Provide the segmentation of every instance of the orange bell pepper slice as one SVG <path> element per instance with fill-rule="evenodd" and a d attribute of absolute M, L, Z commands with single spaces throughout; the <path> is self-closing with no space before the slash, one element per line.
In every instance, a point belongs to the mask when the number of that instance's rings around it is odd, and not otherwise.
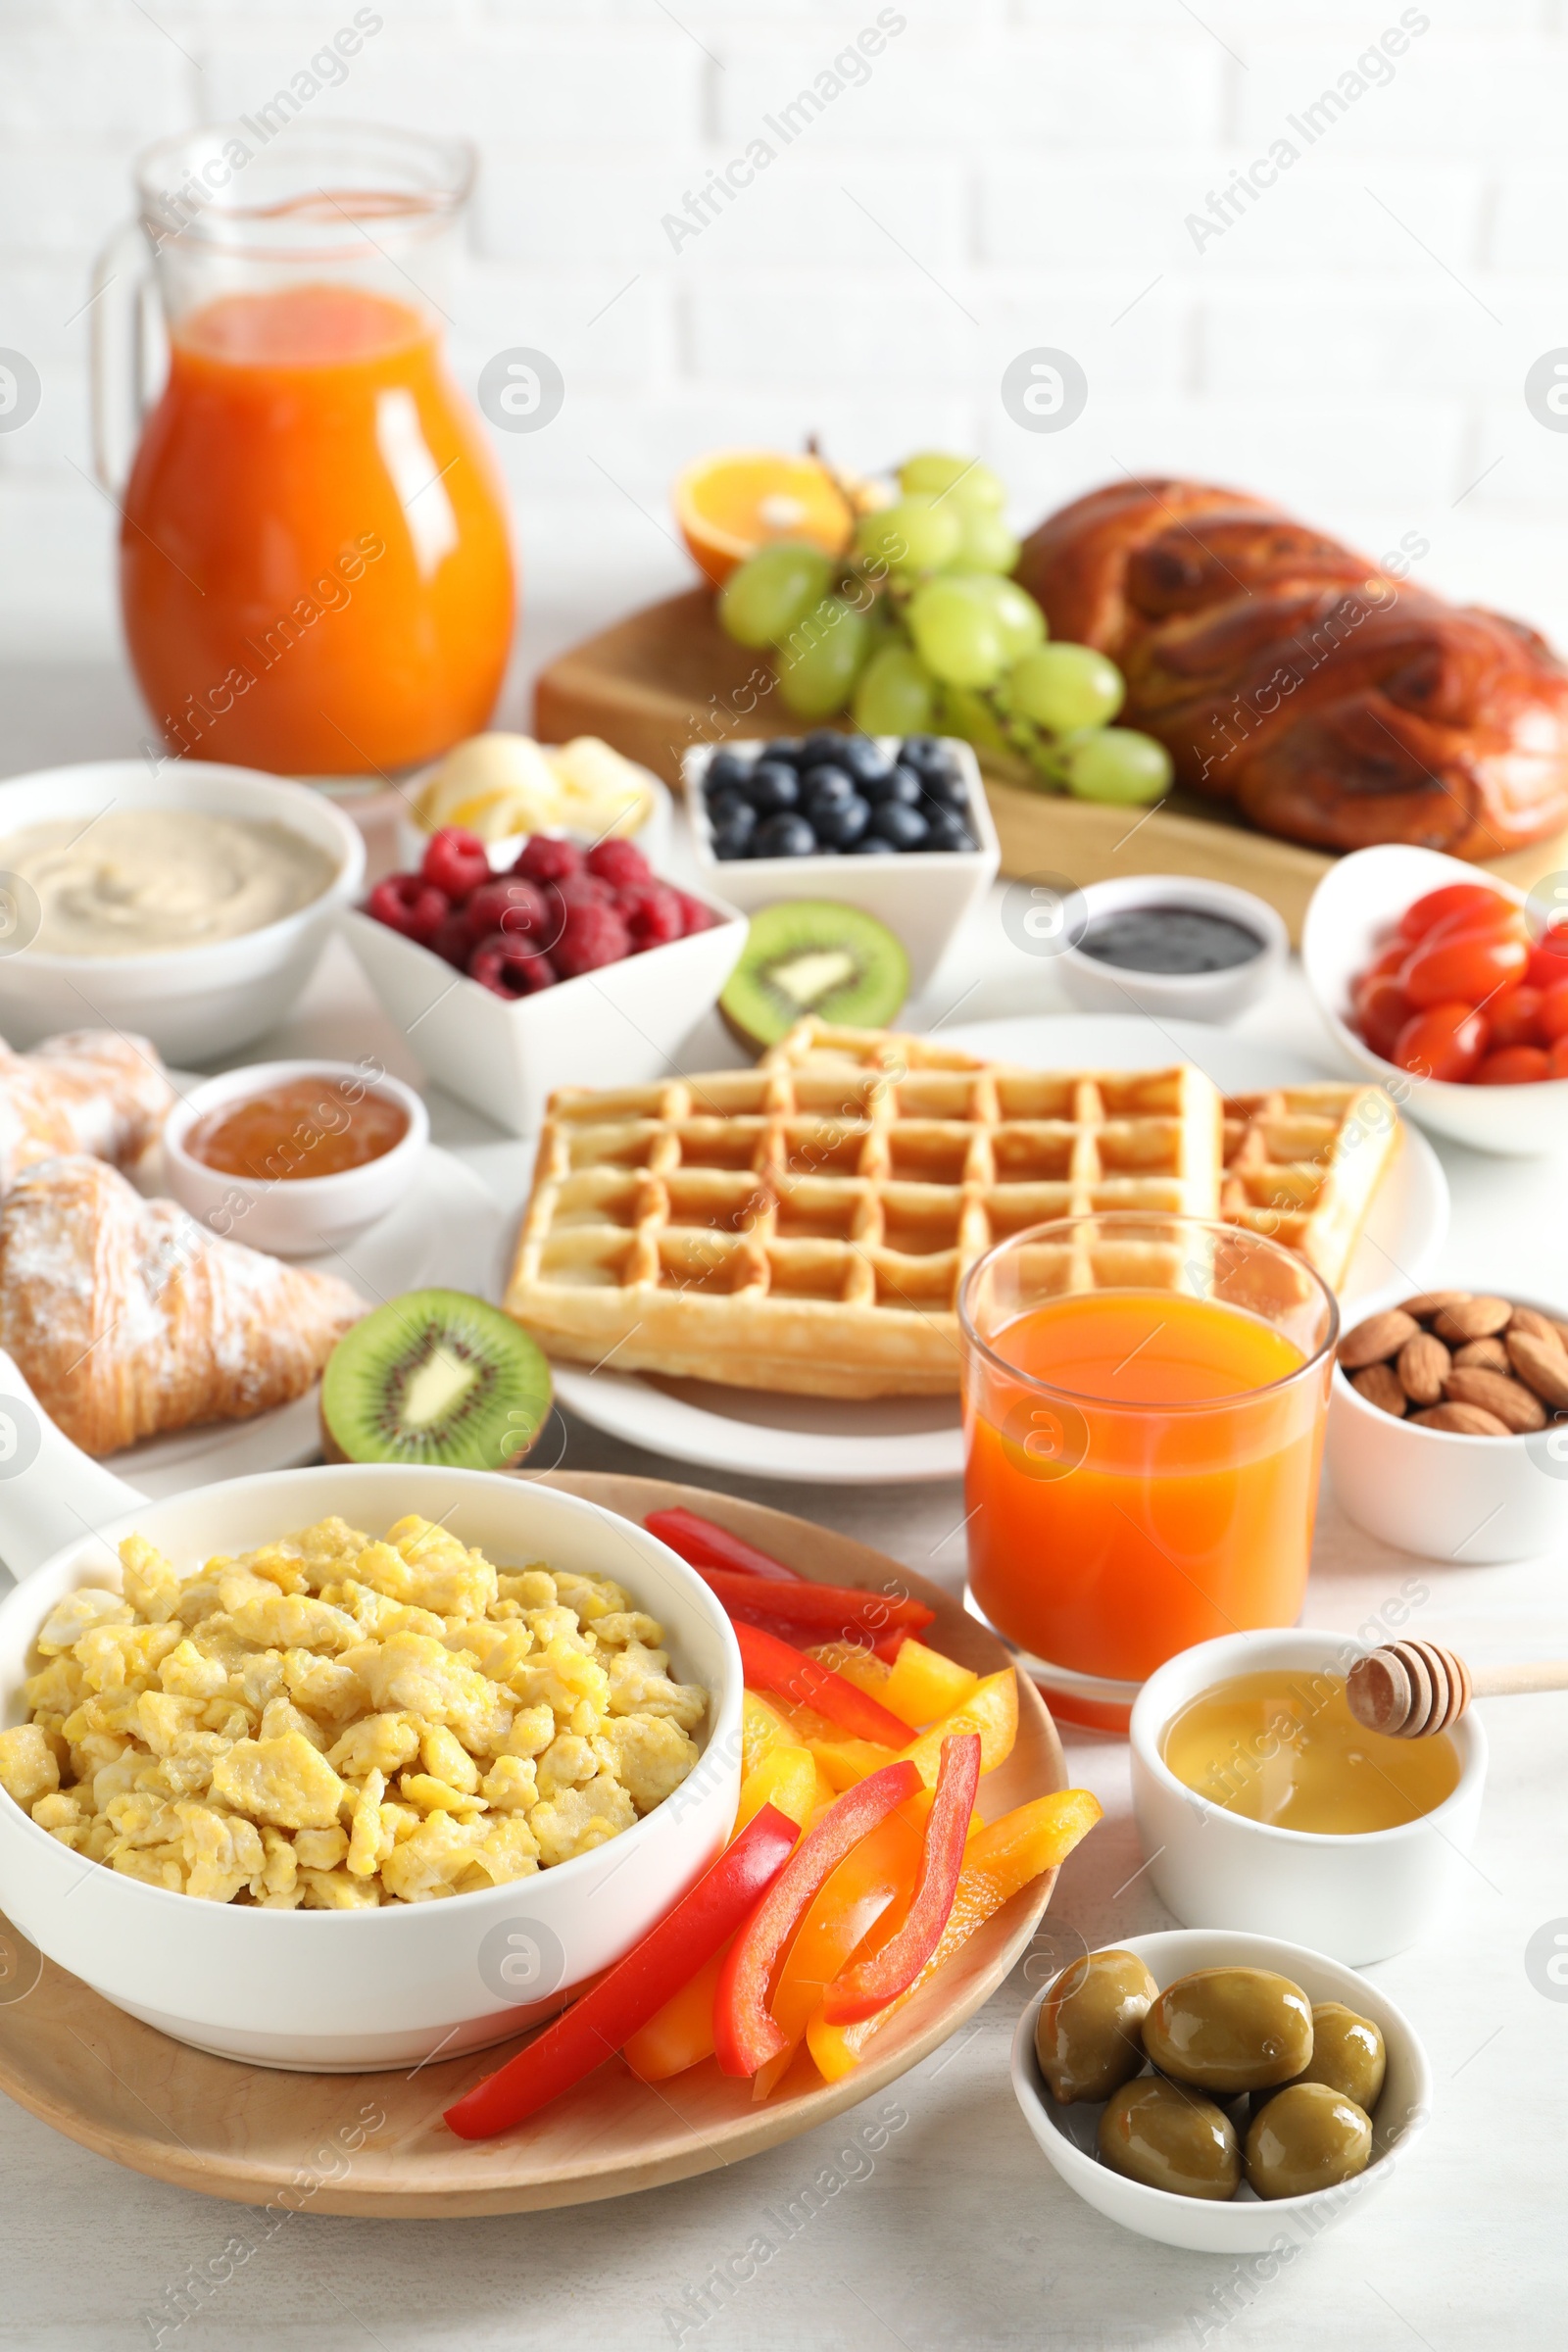
<path fill-rule="evenodd" d="M 731 1620 L 748 1685 L 764 1688 L 816 1710 L 856 1737 L 879 1742 L 896 1751 L 903 1746 L 906 1727 L 896 1715 L 788 1642 L 743 1621 Z"/>
<path fill-rule="evenodd" d="M 1017 1676 L 1010 1667 L 979 1681 L 968 1696 L 902 1751 L 906 1759 L 914 1763 L 927 1787 L 934 1788 L 939 1777 L 944 1740 L 969 1733 L 978 1733 L 981 1744 L 981 1773 L 989 1773 L 1006 1761 L 1015 1742 L 1018 1723 Z"/>
<path fill-rule="evenodd" d="M 908 1987 L 872 2016 L 847 2025 L 833 2025 L 818 2006 L 808 2025 L 807 2039 L 814 2061 L 827 2082 L 839 2081 L 859 2063 L 871 2038 L 1009 1898 L 1046 1871 L 1058 1866 L 1102 1816 L 1101 1804 L 1088 1790 L 1070 1789 L 1030 1801 L 980 1831 L 968 1843 L 952 1910 L 935 1950 Z"/>

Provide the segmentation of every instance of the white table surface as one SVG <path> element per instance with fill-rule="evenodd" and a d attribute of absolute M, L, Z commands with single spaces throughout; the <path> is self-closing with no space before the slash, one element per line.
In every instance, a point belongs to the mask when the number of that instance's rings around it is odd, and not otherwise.
<path fill-rule="evenodd" d="M 1080 2203 L 1039 2156 L 1011 2098 L 1006 2063 L 1012 2025 L 1047 1965 L 1026 1963 L 963 2033 L 865 2110 L 731 2170 L 623 2200 L 533 2216 L 396 2224 L 299 2215 L 174 2329 L 166 2300 L 246 2235 L 247 2212 L 122 2172 L 0 2098 L 0 2345 L 76 2352 L 172 2344 L 182 2352 L 356 2347 L 698 2347 L 700 2352 L 915 2352 L 1022 2345 L 1089 2347 L 1226 2344 L 1227 2352 L 1315 2352 L 1332 2340 L 1368 2352 L 1541 2346 L 1558 2336 L 1568 2239 L 1560 2205 L 1568 2071 L 1568 2004 L 1534 1989 L 1523 1961 L 1533 1932 L 1568 1909 L 1568 1694 L 1488 1703 L 1492 1778 L 1466 1896 L 1441 1936 L 1372 1971 L 1426 2038 L 1438 2085 L 1432 2124 L 1418 2156 L 1378 2203 L 1261 2278 L 1253 2263 L 1175 2252 L 1124 2233 Z M 1352 1631 L 1415 1571 L 1431 1589 L 1415 1628 L 1479 1659 L 1568 1650 L 1563 1559 L 1508 1568 L 1416 1562 L 1357 1533 L 1324 1497 L 1306 1619 Z M 1440 1143 L 1454 1198 L 1443 1273 L 1568 1301 L 1564 1164 L 1492 1159 Z M 1149 1887 L 1129 1809 L 1126 1744 L 1064 1727 L 1070 1774 L 1101 1796 L 1106 1818 L 1063 1870 L 1053 1911 L 1093 1944 L 1173 1924 Z M 857 1535 L 954 1589 L 963 1578 L 958 1486 L 851 1490 L 741 1481 L 675 1465 L 672 1475 L 744 1494 Z M 1061 1009 L 1049 970 L 1007 945 L 994 896 L 951 953 L 909 1025 Z M 341 945 L 334 945 L 291 1023 L 246 1054 L 377 1053 L 399 1074 L 418 1078 Z M 513 1208 L 520 1201 L 530 1152 L 432 1092 L 433 1130 Z M 1308 1054 L 1325 1049 L 1295 970 L 1241 1026 Z M 566 1465 L 663 1474 L 670 1466 L 569 1421 Z M 685 1067 L 731 1064 L 738 1056 L 715 1020 L 687 1042 Z M 29 753 L 81 758 L 65 710 L 33 728 Z M 772 2248 L 743 2281 L 723 2269 L 760 2235 Z M 884 2117 L 885 2145 L 868 2157 L 850 2137 L 874 2113 Z"/>

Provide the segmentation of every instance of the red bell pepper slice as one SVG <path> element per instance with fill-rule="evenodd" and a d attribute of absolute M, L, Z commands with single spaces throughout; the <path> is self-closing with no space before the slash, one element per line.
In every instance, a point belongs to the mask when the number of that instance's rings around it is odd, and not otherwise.
<path fill-rule="evenodd" d="M 824 1640 L 841 1639 L 855 1643 L 876 1657 L 891 1665 L 903 1644 L 910 1636 L 909 1629 L 900 1625 L 874 1638 L 859 1622 L 847 1622 L 839 1626 L 816 1629 Z M 793 1647 L 799 1645 L 803 1631 L 811 1631 L 773 1615 L 763 1609 L 725 1603 L 726 1612 L 735 1623 L 743 1622 L 760 1629 Z M 814 1637 L 810 1646 L 817 1646 Z"/>
<path fill-rule="evenodd" d="M 925 1829 L 919 1874 L 907 1913 L 897 1931 L 868 1958 L 846 1965 L 827 1987 L 820 2007 L 829 2024 L 845 2025 L 869 2017 L 906 1990 L 915 1980 L 939 1942 L 954 1906 L 980 1776 L 981 1742 L 976 1732 L 944 1739 L 935 1793 Z"/>
<path fill-rule="evenodd" d="M 909 1744 L 909 1727 L 888 1709 L 844 1679 L 782 1639 L 743 1620 L 732 1619 L 747 1683 L 783 1694 L 843 1726 L 856 1736 L 899 1751 Z"/>
<path fill-rule="evenodd" d="M 649 1512 L 643 1524 L 692 1566 L 725 1569 L 747 1576 L 787 1583 L 799 1582 L 798 1573 L 719 1525 L 679 1505 Z"/>
<path fill-rule="evenodd" d="M 881 1768 L 844 1793 L 804 1839 L 736 1936 L 720 1972 L 714 2003 L 714 2048 L 721 2071 L 748 2078 L 789 2046 L 788 2038 L 767 2009 L 772 1976 L 783 1950 L 828 1877 L 872 1829 L 922 1785 L 915 1767 L 903 1761 Z"/>
<path fill-rule="evenodd" d="M 800 1835 L 798 1825 L 772 1805 L 764 1805 L 716 1862 L 629 1953 L 514 2058 L 483 2080 L 446 2111 L 445 2121 L 466 2139 L 487 2138 L 526 2119 L 614 2054 L 728 1939 L 778 1877 Z"/>
<path fill-rule="evenodd" d="M 763 1612 L 776 1620 L 809 1629 L 814 1638 L 825 1638 L 858 1626 L 873 1636 L 897 1625 L 916 1634 L 932 1623 L 935 1611 L 915 1599 L 800 1580 L 760 1592 L 757 1579 L 731 1570 L 695 1563 L 696 1572 L 727 1608 Z"/>

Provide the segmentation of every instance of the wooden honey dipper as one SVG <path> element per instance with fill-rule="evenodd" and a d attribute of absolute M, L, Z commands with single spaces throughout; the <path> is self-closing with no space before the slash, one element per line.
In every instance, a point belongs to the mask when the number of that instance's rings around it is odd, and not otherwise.
<path fill-rule="evenodd" d="M 1472 1670 L 1455 1652 L 1426 1641 L 1403 1641 L 1369 1651 L 1350 1669 L 1346 1686 L 1348 1704 L 1357 1721 L 1373 1732 L 1403 1738 L 1426 1738 L 1451 1727 L 1464 1714 L 1473 1697 L 1517 1694 L 1568 1689 L 1568 1661 L 1493 1666 Z"/>

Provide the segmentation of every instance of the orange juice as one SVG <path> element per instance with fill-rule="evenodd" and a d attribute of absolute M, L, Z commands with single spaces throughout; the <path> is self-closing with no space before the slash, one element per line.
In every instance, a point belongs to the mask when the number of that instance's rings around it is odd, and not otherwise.
<path fill-rule="evenodd" d="M 967 1540 L 973 1596 L 994 1624 L 1028 1652 L 1078 1673 L 1134 1683 L 1185 1646 L 1241 1629 L 1293 1624 L 1299 1611 L 1310 1551 L 1328 1371 L 1293 1381 L 1308 1360 L 1293 1339 L 1260 1316 L 1209 1298 L 1158 1289 L 1080 1291 L 1047 1298 L 986 1333 L 987 1354 L 970 1358 L 965 1385 Z"/>
<path fill-rule="evenodd" d="M 395 770 L 434 756 L 486 723 L 499 691 L 514 623 L 514 582 L 500 482 L 478 420 L 446 371 L 433 322 L 410 305 L 346 284 L 307 281 L 269 292 L 228 293 L 202 304 L 172 329 L 169 381 L 142 437 L 124 498 L 121 578 L 126 635 L 137 679 L 171 751 L 300 775 Z"/>

